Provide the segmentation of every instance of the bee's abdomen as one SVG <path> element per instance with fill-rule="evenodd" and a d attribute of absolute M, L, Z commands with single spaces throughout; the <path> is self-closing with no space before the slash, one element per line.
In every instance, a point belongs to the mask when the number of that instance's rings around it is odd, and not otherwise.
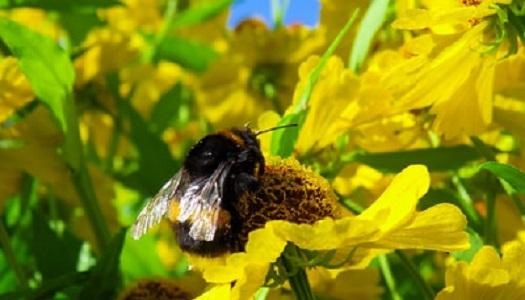
<path fill-rule="evenodd" d="M 215 233 L 215 237 L 212 241 L 196 240 L 189 235 L 191 224 L 192 223 L 186 222 L 181 223 L 177 222 L 173 224 L 173 228 L 176 234 L 177 241 L 181 249 L 190 253 L 197 254 L 201 256 L 214 257 L 222 255 L 227 253 L 232 252 L 231 237 L 230 226 L 220 226 Z"/>

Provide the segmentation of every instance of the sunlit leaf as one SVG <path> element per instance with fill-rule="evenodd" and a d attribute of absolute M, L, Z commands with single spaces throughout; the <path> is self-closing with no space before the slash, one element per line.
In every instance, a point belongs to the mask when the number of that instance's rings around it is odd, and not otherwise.
<path fill-rule="evenodd" d="M 363 18 L 354 40 L 349 63 L 350 69 L 357 73 L 367 57 L 370 47 L 374 37 L 385 21 L 390 0 L 373 0 Z"/>
<path fill-rule="evenodd" d="M 158 47 L 155 57 L 156 60 L 165 60 L 174 62 L 192 71 L 199 72 L 204 72 L 212 61 L 218 57 L 218 54 L 209 46 L 203 43 L 189 40 L 187 39 L 175 36 L 171 36 L 164 38 Z"/>
<path fill-rule="evenodd" d="M 278 155 L 284 157 L 290 156 L 294 149 L 296 139 L 297 140 L 299 133 L 299 127 L 291 127 L 278 130 L 272 133 L 271 146 L 271 151 L 273 155 Z M 278 126 L 282 125 L 295 124 L 302 125 L 305 116 L 305 112 L 299 112 L 286 115 L 280 121 Z"/>
<path fill-rule="evenodd" d="M 271 149 L 271 154 L 286 157 L 291 155 L 303 123 L 306 117 L 308 102 L 314 87 L 324 67 L 353 24 L 358 14 L 358 10 L 356 10 L 345 25 L 338 34 L 324 53 L 318 63 L 308 76 L 308 80 L 295 105 L 291 108 L 290 112 L 279 121 L 278 126 L 287 125 L 293 123 L 298 124 L 298 127 L 291 127 L 276 131 L 272 134 Z"/>
<path fill-rule="evenodd" d="M 468 230 L 469 238 L 470 248 L 466 250 L 462 251 L 456 252 L 451 253 L 452 256 L 458 260 L 469 262 L 471 261 L 480 248 L 484 245 L 483 241 L 479 235 L 474 231 L 470 230 L 469 232 Z"/>
<path fill-rule="evenodd" d="M 49 107 L 53 113 L 65 135 L 64 153 L 69 163 L 74 167 L 78 167 L 80 163 L 80 149 L 78 131 L 72 96 L 72 89 L 74 81 L 74 71 L 73 66 L 67 54 L 50 38 L 29 29 L 15 22 L 4 18 L 0 18 L 0 37 L 18 59 L 22 70 L 31 84 L 33 90 L 37 97 Z"/>
<path fill-rule="evenodd" d="M 525 194 L 525 173 L 522 171 L 510 165 L 506 164 L 499 163 L 497 162 L 492 161 L 484 163 L 480 166 L 480 169 L 489 171 L 496 176 L 507 182 L 516 192 L 521 194 Z"/>

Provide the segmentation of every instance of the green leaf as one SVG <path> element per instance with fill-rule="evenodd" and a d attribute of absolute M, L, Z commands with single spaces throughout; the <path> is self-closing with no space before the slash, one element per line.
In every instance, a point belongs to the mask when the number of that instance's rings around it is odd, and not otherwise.
<path fill-rule="evenodd" d="M 180 111 L 185 109 L 189 110 L 188 106 L 191 97 L 187 88 L 180 83 L 175 84 L 169 91 L 162 95 L 153 108 L 151 114 L 150 123 L 155 132 L 159 134 L 163 132 L 169 125 L 174 123 L 179 119 L 187 119 L 188 117 L 184 117 L 184 112 Z"/>
<path fill-rule="evenodd" d="M 47 281 L 40 286 L 36 289 L 32 290 L 28 296 L 23 298 L 26 300 L 55 299 L 61 299 L 56 297 L 59 292 L 62 294 L 70 294 L 74 291 L 74 297 L 67 297 L 64 299 L 78 299 L 78 295 L 83 284 L 86 284 L 90 280 L 91 272 L 75 272 L 71 273 L 63 274 L 60 276 Z"/>
<path fill-rule="evenodd" d="M 301 126 L 304 120 L 305 112 L 299 112 L 286 115 L 279 122 L 278 126 L 282 125 L 293 124 L 298 124 L 297 127 L 292 127 L 280 129 L 272 133 L 271 146 L 271 151 L 272 155 L 278 155 L 282 157 L 287 157 L 291 155 L 294 149 L 295 143 L 298 137 L 299 133 L 299 126 Z"/>
<path fill-rule="evenodd" d="M 460 261 L 470 262 L 478 251 L 484 245 L 483 241 L 479 235 L 473 230 L 467 230 L 469 237 L 470 248 L 466 250 L 457 252 L 452 252 L 451 255 L 455 258 Z"/>
<path fill-rule="evenodd" d="M 29 29 L 15 22 L 4 18 L 0 18 L 0 37 L 10 50 L 19 60 L 20 67 L 28 79 L 36 96 L 50 108 L 58 122 L 65 135 L 64 153 L 67 160 L 75 169 L 80 165 L 81 146 L 72 96 L 72 91 L 74 80 L 74 68 L 67 54 L 50 38 Z"/>
<path fill-rule="evenodd" d="M 64 30 L 66 30 L 73 46 L 77 46 L 82 43 L 89 32 L 91 30 L 95 27 L 102 27 L 105 23 L 100 19 L 96 11 L 87 13 L 83 12 L 82 13 L 70 12 L 60 12 L 57 14 L 59 22 Z"/>
<path fill-rule="evenodd" d="M 8 9 L 24 7 L 38 8 L 47 10 L 68 11 L 90 10 L 93 11 L 99 8 L 105 8 L 121 4 L 121 2 L 117 0 L 77 0 L 73 1 L 69 0 L 0 0 L 0 9 Z"/>
<path fill-rule="evenodd" d="M 386 173 L 397 173 L 406 167 L 411 164 L 425 164 L 430 171 L 444 171 L 455 170 L 470 162 L 481 158 L 479 153 L 475 148 L 464 145 L 459 146 L 445 147 L 395 152 L 369 153 L 357 153 L 352 155 L 350 160 L 360 162 Z"/>
<path fill-rule="evenodd" d="M 114 299 L 115 293 L 119 289 L 121 281 L 120 274 L 120 258 L 127 230 L 122 229 L 113 239 L 91 272 L 90 280 L 85 284 L 80 294 L 79 299 L 83 300 L 102 299 Z"/>
<path fill-rule="evenodd" d="M 522 171 L 510 165 L 491 161 L 482 164 L 479 168 L 481 170 L 486 170 L 492 173 L 492 174 L 508 183 L 516 192 L 521 194 L 525 194 L 525 173 Z"/>
<path fill-rule="evenodd" d="M 306 117 L 308 104 L 311 94 L 324 67 L 329 59 L 333 54 L 340 43 L 356 19 L 358 14 L 358 10 L 356 10 L 351 17 L 332 42 L 308 77 L 307 82 L 297 102 L 292 108 L 290 113 L 286 115 L 279 121 L 278 126 L 287 125 L 293 123 L 299 124 L 297 127 L 291 127 L 276 131 L 272 134 L 271 147 L 271 151 L 272 155 L 278 155 L 283 157 L 287 157 L 292 153 L 301 128 Z"/>
<path fill-rule="evenodd" d="M 421 198 L 417 205 L 418 210 L 424 210 L 441 203 L 449 203 L 460 206 L 458 204 L 457 196 L 449 190 L 445 189 L 430 188 L 426 194 Z"/>
<path fill-rule="evenodd" d="M 188 26 L 197 25 L 215 17 L 229 7 L 233 0 L 218 0 L 193 7 L 183 11 L 179 14 L 177 14 L 171 26 L 174 28 Z"/>
<path fill-rule="evenodd" d="M 354 40 L 349 63 L 350 69 L 357 73 L 367 57 L 370 47 L 374 37 L 385 21 L 390 0 L 373 0 L 363 18 Z"/>
<path fill-rule="evenodd" d="M 137 170 L 120 179 L 127 185 L 140 190 L 143 194 L 152 195 L 156 193 L 165 181 L 175 174 L 179 167 L 178 162 L 173 159 L 168 147 L 155 132 L 151 129 L 149 125 L 127 100 L 121 99 L 118 93 L 118 78 L 109 78 L 108 80 L 108 84 L 113 95 L 118 102 L 119 109 L 122 119 L 129 122 L 129 137 L 135 146 L 137 150 L 139 157 L 138 161 L 139 165 Z"/>
<path fill-rule="evenodd" d="M 211 47 L 206 44 L 190 40 L 175 36 L 170 36 L 164 38 L 158 46 L 155 56 L 155 61 L 164 60 L 174 62 L 194 72 L 203 72 L 207 69 L 209 64 L 219 56 Z"/>
<path fill-rule="evenodd" d="M 151 235 L 144 236 L 139 240 L 133 240 L 130 235 L 127 235 L 121 257 L 121 269 L 123 274 L 125 274 L 125 282 L 133 281 L 140 278 L 151 276 L 167 277 L 169 275 L 157 254 L 156 249 L 156 239 Z"/>
<path fill-rule="evenodd" d="M 33 212 L 32 237 L 29 243 L 34 254 L 39 271 L 42 275 L 44 282 L 50 279 L 57 277 L 66 273 L 70 273 L 75 272 L 80 250 L 82 243 L 70 233 L 66 231 L 60 236 L 50 228 L 48 223 L 38 212 Z"/>
<path fill-rule="evenodd" d="M 172 158 L 168 147 L 149 127 L 145 120 L 126 102 L 123 103 L 121 112 L 126 115 L 130 123 L 130 137 L 137 149 L 139 154 L 139 166 L 138 170 L 127 176 L 127 184 L 132 183 L 134 187 L 139 189 L 144 193 L 148 195 L 155 194 L 159 189 L 170 177 L 174 175 L 179 168 L 179 164 Z"/>

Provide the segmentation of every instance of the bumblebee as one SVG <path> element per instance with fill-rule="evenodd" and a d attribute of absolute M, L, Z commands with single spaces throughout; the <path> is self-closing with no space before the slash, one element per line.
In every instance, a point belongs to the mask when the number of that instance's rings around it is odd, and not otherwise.
<path fill-rule="evenodd" d="M 206 136 L 199 141 L 191 148 L 186 156 L 182 167 L 141 210 L 131 230 L 134 239 L 138 239 L 147 232 L 149 228 L 159 223 L 164 217 L 168 215 L 176 235 L 177 242 L 183 250 L 198 255 L 212 257 L 238 250 L 242 250 L 242 246 L 234 237 L 238 235 L 242 225 L 235 208 L 235 203 L 244 192 L 256 192 L 259 187 L 259 179 L 264 174 L 265 162 L 257 136 L 262 133 L 296 125 L 290 124 L 259 131 L 253 131 L 249 128 L 236 128 L 215 133 Z"/>

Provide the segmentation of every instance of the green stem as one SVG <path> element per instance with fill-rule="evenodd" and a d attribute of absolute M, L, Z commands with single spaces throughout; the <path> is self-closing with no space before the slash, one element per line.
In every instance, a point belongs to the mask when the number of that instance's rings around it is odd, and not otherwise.
<path fill-rule="evenodd" d="M 75 186 L 78 192 L 85 211 L 90 221 L 95 234 L 95 237 L 100 250 L 105 249 L 109 242 L 111 236 L 98 202 L 90 175 L 83 159 L 82 160 L 79 169 L 74 171 L 72 175 Z"/>
<path fill-rule="evenodd" d="M 395 279 L 392 273 L 388 259 L 386 255 L 380 255 L 378 258 L 379 263 L 382 274 L 392 299 L 395 300 L 402 300 L 402 298 L 397 292 Z"/>
<path fill-rule="evenodd" d="M 272 14 L 274 26 L 275 29 L 282 27 L 284 23 L 283 20 L 284 20 L 284 16 L 288 7 L 289 1 L 287 0 L 272 0 L 271 3 Z"/>
<path fill-rule="evenodd" d="M 284 253 L 281 257 L 281 261 L 286 271 L 289 275 L 288 280 L 297 300 L 316 300 L 310 287 L 309 283 L 305 269 L 301 266 L 297 266 L 292 263 L 290 259 L 287 258 L 287 255 L 293 257 L 300 257 L 299 249 L 294 244 L 288 244 L 285 249 Z"/>
<path fill-rule="evenodd" d="M 19 285 L 22 291 L 28 291 L 29 289 L 28 281 L 25 275 L 21 266 L 17 262 L 15 254 L 11 245 L 9 237 L 6 229 L 4 225 L 3 221 L 0 220 L 0 244 L 3 250 L 3 252 L 8 263 L 10 265 L 14 272 Z"/>
<path fill-rule="evenodd" d="M 111 138 L 108 145 L 107 155 L 105 161 L 105 170 L 108 174 L 112 174 L 114 167 L 114 157 L 117 151 L 120 139 L 120 134 L 122 129 L 121 122 L 118 112 L 115 117 L 114 115 L 113 121 L 114 119 L 113 130 L 111 136 Z"/>
<path fill-rule="evenodd" d="M 364 210 L 364 208 L 359 204 L 349 198 L 344 198 L 340 201 L 347 209 L 356 214 L 359 214 L 363 212 Z"/>
<path fill-rule="evenodd" d="M 474 205 L 472 200 L 466 189 L 458 176 L 454 175 L 452 178 L 452 181 L 456 188 L 458 193 L 458 197 L 459 203 L 473 227 L 478 230 L 482 228 L 482 222 L 481 218 L 474 208 Z"/>
<path fill-rule="evenodd" d="M 65 153 L 71 172 L 71 177 L 85 212 L 90 222 L 95 235 L 98 247 L 102 250 L 109 244 L 110 237 L 110 233 L 99 205 L 87 166 L 83 144 L 80 137 L 79 125 L 79 121 L 77 113 L 73 94 L 70 94 L 65 102 L 67 106 L 65 109 L 70 117 L 67 119 L 68 137 L 65 142 Z"/>
<path fill-rule="evenodd" d="M 153 42 L 145 53 L 144 58 L 143 56 L 145 62 L 151 62 L 155 57 L 158 51 L 158 47 L 162 42 L 171 28 L 172 27 L 173 19 L 177 11 L 177 0 L 168 0 L 166 4 L 166 8 L 164 12 L 163 20 L 163 24 L 162 26 L 156 35 Z"/>
<path fill-rule="evenodd" d="M 399 250 L 395 250 L 395 252 L 404 266 L 407 270 L 419 288 L 423 296 L 423 299 L 430 300 L 434 299 L 434 292 L 430 286 L 426 282 L 421 275 L 412 261 L 403 251 Z"/>

